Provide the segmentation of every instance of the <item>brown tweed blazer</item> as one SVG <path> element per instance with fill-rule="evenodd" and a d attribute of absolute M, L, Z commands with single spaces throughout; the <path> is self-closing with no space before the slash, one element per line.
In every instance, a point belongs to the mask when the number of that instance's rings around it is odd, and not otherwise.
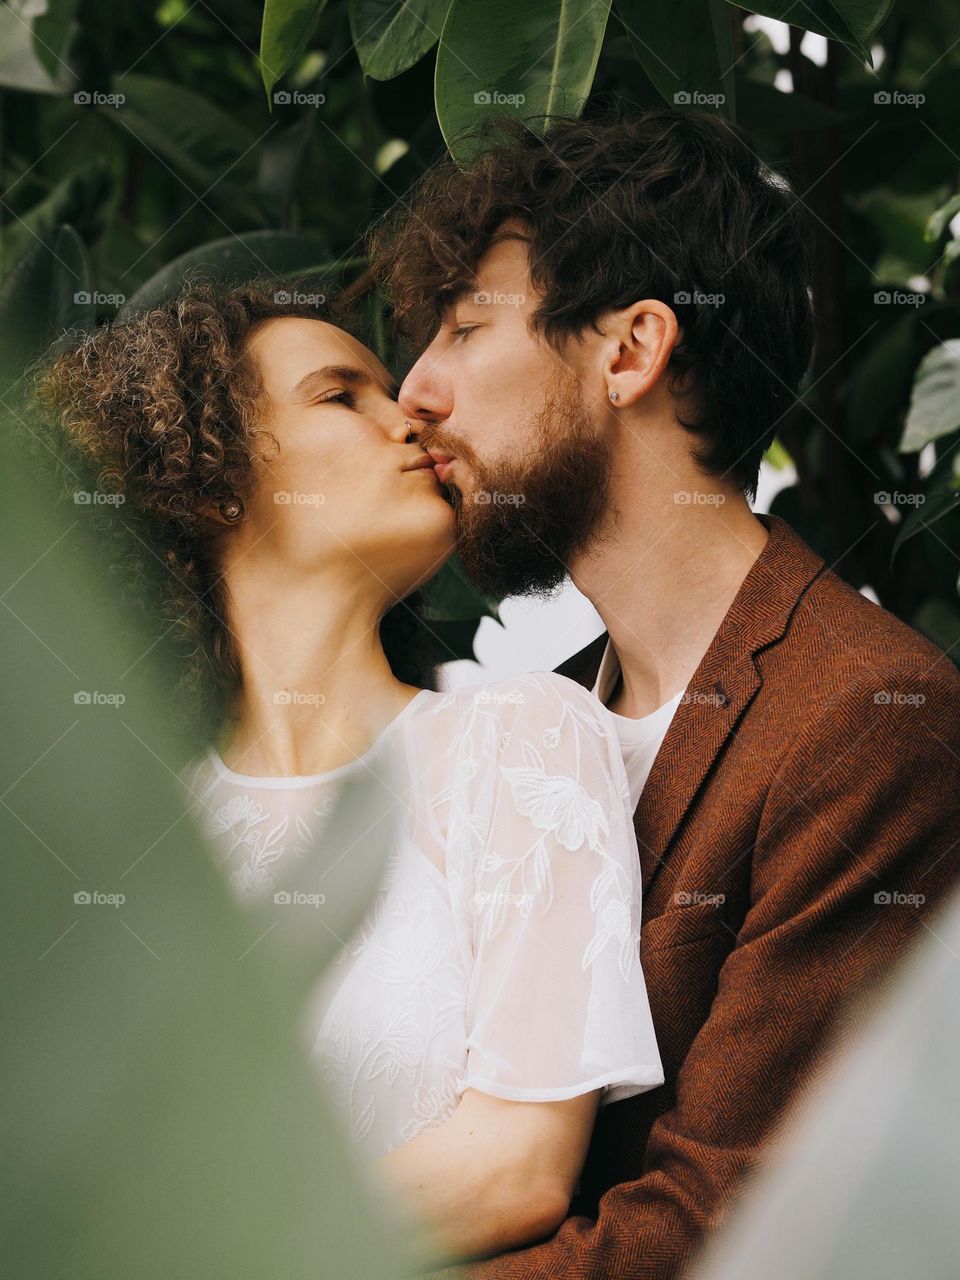
<path fill-rule="evenodd" d="M 681 1272 L 704 1232 L 719 1225 L 789 1100 L 828 1046 L 840 1011 L 886 976 L 912 939 L 930 927 L 937 907 L 960 876 L 960 676 L 948 657 L 911 628 L 840 580 L 784 520 L 762 515 L 770 535 L 700 663 L 658 755 L 634 816 L 644 880 L 642 958 L 666 1079 L 661 1088 L 601 1108 L 572 1214 L 548 1241 L 433 1274 L 475 1280 L 671 1280 Z M 589 688 L 595 679 L 606 638 L 602 636 L 559 668 Z"/>

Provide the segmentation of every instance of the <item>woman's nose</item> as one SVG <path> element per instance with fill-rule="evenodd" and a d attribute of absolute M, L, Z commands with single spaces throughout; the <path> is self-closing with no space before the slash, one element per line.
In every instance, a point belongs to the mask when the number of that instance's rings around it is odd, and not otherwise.
<path fill-rule="evenodd" d="M 407 443 L 411 438 L 414 424 L 410 422 L 402 412 L 398 413 L 392 412 L 386 427 L 388 437 L 393 441 L 399 443 Z"/>

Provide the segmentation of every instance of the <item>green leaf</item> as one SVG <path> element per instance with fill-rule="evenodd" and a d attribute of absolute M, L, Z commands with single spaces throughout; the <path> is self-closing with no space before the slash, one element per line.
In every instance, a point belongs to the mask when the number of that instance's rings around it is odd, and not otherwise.
<path fill-rule="evenodd" d="M 6 228 L 5 237 L 8 254 L 13 257 L 54 233 L 56 228 L 67 223 L 79 228 L 86 240 L 95 241 L 102 231 L 116 184 L 114 169 L 105 158 L 95 158 L 69 172 L 57 182 L 42 200 L 20 214 L 18 220 Z"/>
<path fill-rule="evenodd" d="M 417 63 L 438 40 L 452 0 L 411 0 L 407 3 L 399 3 L 395 0 L 350 0 L 349 14 L 355 49 L 365 75 L 377 80 L 390 80 Z"/>
<path fill-rule="evenodd" d="M 856 202 L 856 207 L 864 213 L 879 231 L 883 249 L 874 267 L 874 276 L 878 283 L 898 283 L 906 286 L 912 276 L 925 275 L 935 255 L 925 235 L 930 204 L 929 193 L 904 193 L 877 186 L 864 193 Z"/>
<path fill-rule="evenodd" d="M 847 46 L 873 68 L 871 44 L 874 35 L 892 8 L 893 0 L 815 0 L 768 0 L 739 4 L 737 0 L 729 0 L 735 5 L 760 15 L 776 19 L 825 36 Z"/>
<path fill-rule="evenodd" d="M 717 108 L 732 118 L 735 112 L 732 36 L 728 0 L 616 0 L 616 12 L 626 30 L 637 59 L 665 101 L 675 107 Z"/>
<path fill-rule="evenodd" d="M 879 338 L 874 332 L 872 345 L 862 344 L 867 349 L 855 366 L 847 386 L 847 421 L 851 437 L 858 440 L 875 439 L 879 433 L 878 429 L 892 414 L 899 413 L 910 385 L 915 366 L 915 344 L 916 315 L 912 312 L 902 316 L 881 332 Z"/>
<path fill-rule="evenodd" d="M 591 89 L 608 17 L 610 0 L 534 0 L 520 5 L 514 0 L 495 0 L 480 6 L 473 0 L 453 0 L 443 29 L 436 64 L 435 93 L 437 116 L 445 139 L 457 164 L 467 163 L 477 151 L 477 139 L 462 134 L 495 115 L 508 115 L 531 120 L 531 128 L 550 127 L 540 118 L 550 114 L 579 115 Z"/>
<path fill-rule="evenodd" d="M 775 438 L 765 453 L 764 460 L 775 469 L 779 471 L 794 465 L 792 457 L 779 438 Z"/>
<path fill-rule="evenodd" d="M 55 243 L 56 260 L 52 275 L 50 306 L 51 329 L 54 335 L 70 329 L 93 330 L 96 322 L 96 295 L 93 288 L 92 273 L 86 247 L 80 237 L 72 227 L 64 226 L 60 230 Z"/>
<path fill-rule="evenodd" d="M 70 69 L 65 64 L 76 26 L 75 19 L 79 0 L 46 0 L 46 11 L 36 16 L 33 21 L 33 50 L 38 60 L 54 79 Z"/>
<path fill-rule="evenodd" d="M 313 957 L 329 947 L 319 934 L 340 935 L 338 892 L 329 890 L 323 908 L 276 907 L 277 927 L 265 937 L 260 918 L 237 904 L 186 806 L 192 798 L 180 781 L 182 741 L 145 643 L 85 528 L 91 506 L 58 508 L 8 455 L 0 477 L 0 557 L 7 604 L 0 614 L 5 677 L 0 688 L 0 786 L 6 798 L 0 810 L 0 969 L 0 1019 L 4 1042 L 0 1118 L 0 1248 L 11 1273 L 26 1280 L 69 1275 L 72 1280 L 228 1275 L 234 1280 L 314 1280 L 323 1273 L 345 1280 L 381 1280 L 413 1272 L 405 1237 L 384 1220 L 385 1201 L 369 1186 L 337 1105 L 310 1061 L 301 1028 L 306 991 L 322 974 Z M 367 886 L 384 853 L 382 834 L 367 839 L 363 822 L 341 863 Z M 126 699 L 112 705 L 77 702 L 84 690 Z M 326 847 L 306 850 L 315 881 L 321 878 Z"/>
<path fill-rule="evenodd" d="M 6 3 L 0 6 L 0 87 L 36 93 L 59 94 L 71 78 L 68 71 L 57 64 L 57 74 L 53 76 L 37 56 L 30 22 L 17 13 Z"/>
<path fill-rule="evenodd" d="M 284 231 L 263 230 L 224 238 L 202 245 L 175 258 L 141 286 L 126 302 L 122 314 L 126 315 L 158 305 L 178 291 L 188 276 L 199 276 L 225 286 L 241 283 L 262 276 L 306 275 L 337 266 L 328 258 L 326 244 L 318 238 Z"/>
<path fill-rule="evenodd" d="M 260 211 L 250 189 L 255 177 L 255 147 L 258 139 L 233 116 L 193 90 L 165 80 L 133 74 L 124 76 L 115 83 L 116 91 L 124 95 L 124 102 L 117 108 L 105 105 L 97 108 L 105 118 L 133 136 L 152 154 L 175 172 L 198 202 L 218 205 L 235 218 L 238 214 L 255 221 L 261 221 Z"/>
<path fill-rule="evenodd" d="M 960 192 L 952 196 L 948 201 L 937 209 L 928 219 L 925 231 L 926 240 L 932 242 L 938 242 L 952 220 L 960 210 Z"/>
<path fill-rule="evenodd" d="M 438 574 L 422 588 L 425 602 L 424 616 L 430 620 L 445 621 L 479 620 L 482 616 L 489 616 L 500 622 L 496 600 L 480 594 L 469 580 L 457 556 L 453 556 L 443 567 Z"/>
<path fill-rule="evenodd" d="M 949 483 L 939 485 L 923 496 L 925 500 L 913 509 L 902 523 L 891 550 L 891 563 L 902 545 L 911 538 L 924 531 L 952 512 L 960 509 L 960 490 Z"/>
<path fill-rule="evenodd" d="M 289 227 L 294 200 L 318 113 L 311 111 L 289 127 L 272 131 L 261 144 L 257 186 L 258 197 L 270 221 L 276 226 Z"/>
<path fill-rule="evenodd" d="M 903 435 L 899 446 L 900 452 L 916 452 L 930 441 L 946 435 L 960 427 L 960 339 L 953 338 L 940 342 L 927 353 L 919 364 L 913 385 L 910 406 Z"/>
<path fill-rule="evenodd" d="M 912 625 L 950 655 L 953 660 L 957 660 L 957 646 L 960 642 L 960 610 L 955 602 L 943 599 L 931 599 L 924 602 L 912 619 Z"/>
<path fill-rule="evenodd" d="M 275 85 L 300 59 L 316 29 L 327 0 L 265 0 L 259 54 L 261 75 L 268 100 Z"/>
<path fill-rule="evenodd" d="M 5 396 L 15 392 L 19 398 L 29 390 L 29 367 L 66 328 L 77 322 L 85 328 L 90 316 L 84 305 L 73 303 L 73 294 L 90 289 L 90 275 L 85 248 L 73 228 L 65 228 L 34 246 L 8 270 L 0 286 L 0 395 Z"/>

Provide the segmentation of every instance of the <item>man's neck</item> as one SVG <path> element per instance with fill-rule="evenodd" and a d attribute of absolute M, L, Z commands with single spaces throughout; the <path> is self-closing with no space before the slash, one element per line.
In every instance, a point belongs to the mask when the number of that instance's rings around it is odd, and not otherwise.
<path fill-rule="evenodd" d="M 634 717 L 650 714 L 688 684 L 767 539 L 768 532 L 739 494 L 719 502 L 675 503 L 671 493 L 659 504 L 620 501 L 617 505 L 620 515 L 601 538 L 570 565 L 571 579 L 599 612 L 619 659 L 622 676 L 608 705 L 619 714 Z M 650 518 L 655 508 L 659 518 Z"/>

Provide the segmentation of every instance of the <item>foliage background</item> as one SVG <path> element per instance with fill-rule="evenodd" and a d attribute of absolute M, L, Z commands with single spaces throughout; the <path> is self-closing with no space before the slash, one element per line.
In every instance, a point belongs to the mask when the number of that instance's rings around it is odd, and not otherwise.
<path fill-rule="evenodd" d="M 778 426 L 772 462 L 793 461 L 798 479 L 773 504 L 841 574 L 950 650 L 960 638 L 957 445 L 960 441 L 960 242 L 952 229 L 960 206 L 960 29 L 951 0 L 931 0 L 921 8 L 884 0 L 772 0 L 752 10 L 718 0 L 538 0 L 520 5 L 504 0 L 327 0 L 176 0 L 122 7 L 86 0 L 18 0 L 0 7 L 0 271 L 0 374 L 15 385 L 28 359 L 64 326 L 88 327 L 177 285 L 187 267 L 235 274 L 283 272 L 329 294 L 347 288 L 363 305 L 369 341 L 402 374 L 406 353 L 393 349 L 383 300 L 371 294 L 362 256 L 363 234 L 451 144 L 458 158 L 470 153 L 461 131 L 496 110 L 535 119 L 550 111 L 589 113 L 612 94 L 640 106 L 663 103 L 722 111 L 744 125 L 763 160 L 792 180 L 817 228 L 817 348 L 807 387 Z M 459 578 L 455 560 L 431 588 L 433 616 L 447 656 L 470 656 L 478 617 L 497 613 Z M 753 12 L 795 23 L 782 53 L 751 19 Z M 808 31 L 828 36 L 825 60 L 814 61 Z"/>
<path fill-rule="evenodd" d="M 5 655 L 0 746 L 0 1021 L 7 1050 L 0 1073 L 0 1241 L 20 1276 L 165 1277 L 178 1274 L 387 1276 L 404 1270 L 383 1207 L 370 1196 L 292 1037 L 299 999 L 374 891 L 390 842 L 386 788 L 345 799 L 337 839 L 306 866 L 303 885 L 331 890 L 326 934 L 310 919 L 239 916 L 189 824 L 172 763 L 188 748 L 165 694 L 164 649 L 131 602 L 119 600 L 90 508 L 51 505 L 16 457 L 25 438 L 40 455 L 49 447 L 29 404 L 30 364 L 68 330 L 87 330 L 176 287 L 189 269 L 233 279 L 270 272 L 327 294 L 348 290 L 381 357 L 402 376 L 406 354 L 392 347 L 385 301 L 371 291 L 362 253 L 364 233 L 447 148 L 469 155 L 465 129 L 497 108 L 526 115 L 597 110 L 605 98 L 721 110 L 744 125 L 762 158 L 793 181 L 817 228 L 817 351 L 807 384 L 778 427 L 769 461 L 797 472 L 773 504 L 840 573 L 957 655 L 960 402 L 960 34 L 951 0 L 769 0 L 752 10 L 717 0 L 327 0 L 173 0 L 124 6 L 89 0 L 12 0 L 0 6 L 0 427 L 6 447 L 0 477 L 0 649 Z M 431 622 L 448 657 L 470 656 L 477 619 L 498 609 L 471 590 L 453 561 L 430 587 Z M 78 691 L 124 689 L 123 709 L 78 703 Z M 795 22 L 779 52 L 751 15 Z M 126 896 L 122 910 L 90 904 L 90 889 Z M 349 848 L 348 874 L 333 892 L 326 872 Z M 358 845 L 359 816 L 382 815 L 379 831 Z M 822 59 L 806 32 L 828 37 Z"/>

